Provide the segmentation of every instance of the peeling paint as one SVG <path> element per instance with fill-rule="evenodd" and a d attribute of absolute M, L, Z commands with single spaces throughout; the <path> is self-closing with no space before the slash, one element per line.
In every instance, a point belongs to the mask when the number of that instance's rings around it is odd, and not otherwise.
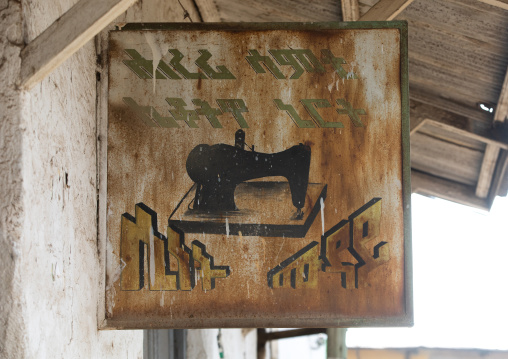
<path fill-rule="evenodd" d="M 322 234 L 323 236 L 325 232 L 325 228 L 324 211 L 324 202 L 322 198 L 320 200 L 320 206 L 321 218 L 322 230 Z"/>
<path fill-rule="evenodd" d="M 160 62 L 163 57 L 168 51 L 169 45 L 165 43 L 161 44 L 158 42 L 153 34 L 149 32 L 145 32 L 144 34 L 147 42 L 152 52 L 153 72 L 152 77 L 153 75 L 153 92 L 155 95 L 156 89 L 156 76 L 157 68 Z"/>

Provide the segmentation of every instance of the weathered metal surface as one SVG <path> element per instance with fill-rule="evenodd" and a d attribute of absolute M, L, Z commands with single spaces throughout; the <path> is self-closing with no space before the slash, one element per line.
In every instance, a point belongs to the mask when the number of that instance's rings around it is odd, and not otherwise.
<path fill-rule="evenodd" d="M 183 327 L 256 327 L 410 325 L 412 320 L 410 245 L 409 125 L 407 83 L 407 25 L 403 22 L 384 23 L 256 24 L 131 24 L 110 33 L 108 123 L 106 327 L 116 328 Z"/>

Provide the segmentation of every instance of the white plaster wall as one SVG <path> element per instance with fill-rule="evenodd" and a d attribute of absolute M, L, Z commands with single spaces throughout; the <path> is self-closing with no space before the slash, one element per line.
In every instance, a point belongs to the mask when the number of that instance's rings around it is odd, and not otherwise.
<path fill-rule="evenodd" d="M 23 181 L 25 217 L 22 236 L 24 240 L 21 257 L 24 281 L 23 295 L 28 338 L 27 356 L 46 358 L 111 358 L 142 357 L 142 332 L 126 331 L 97 332 L 97 307 L 98 297 L 103 294 L 99 285 L 99 255 L 97 251 L 96 208 L 95 73 L 95 53 L 93 44 L 89 43 L 60 67 L 49 77 L 29 93 L 30 118 L 26 118 L 23 142 Z"/>
<path fill-rule="evenodd" d="M 257 359 L 257 333 L 255 329 L 221 329 L 221 342 L 223 350 L 223 359 Z M 216 359 L 220 358 L 219 352 L 218 337 L 219 329 L 203 329 L 201 330 L 189 330 L 187 336 L 187 359 Z"/>
<path fill-rule="evenodd" d="M 22 308 L 21 303 L 18 299 L 21 291 L 21 281 L 20 254 L 23 219 L 22 192 L 22 135 L 20 126 L 22 105 L 16 83 L 19 72 L 20 64 L 19 56 L 23 43 L 21 35 L 21 4 L 14 1 L 0 0 L 0 148 L 0 358 L 8 357 L 7 353 L 23 353 L 24 325 L 24 319 L 20 314 Z"/>
<path fill-rule="evenodd" d="M 22 93 L 16 86 L 20 65 L 19 54 L 24 42 L 29 42 L 76 2 L 67 0 L 25 0 L 21 3 L 13 0 L 0 0 L 0 50 L 1 100 L 0 147 L 2 151 L 0 163 L 0 276 L 0 358 L 142 358 L 143 331 L 97 331 L 97 302 L 103 294 L 100 285 L 99 254 L 97 250 L 96 147 L 96 101 L 95 50 L 93 42 L 88 43 L 47 78 L 28 93 Z"/>

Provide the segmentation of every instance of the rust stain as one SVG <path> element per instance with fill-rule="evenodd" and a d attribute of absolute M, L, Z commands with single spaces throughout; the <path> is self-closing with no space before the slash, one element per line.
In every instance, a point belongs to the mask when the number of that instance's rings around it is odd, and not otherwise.
<path fill-rule="evenodd" d="M 140 78 L 121 61 L 130 59 L 123 50 L 134 46 L 141 56 L 151 60 L 151 53 L 141 31 L 113 32 L 110 48 L 108 155 L 108 236 L 116 253 L 120 253 L 121 219 L 124 213 L 135 216 L 135 205 L 141 202 L 157 214 L 156 231 L 162 244 L 168 235 L 168 220 L 184 220 L 192 211 L 193 202 L 182 200 L 188 191 L 194 199 L 193 181 L 187 173 L 186 161 L 189 154 L 197 145 L 235 144 L 235 132 L 244 124 L 245 143 L 259 153 L 278 153 L 301 143 L 311 148 L 309 183 L 327 186 L 323 212 L 325 232 L 375 198 L 382 198 L 382 212 L 377 243 L 385 241 L 390 245 L 390 260 L 366 273 L 359 288 L 343 288 L 340 273 L 317 272 L 315 285 L 292 289 L 291 280 L 281 288 L 269 288 L 268 273 L 281 265 L 281 273 L 291 273 L 293 263 L 302 263 L 294 269 L 305 283 L 305 262 L 316 248 L 294 257 L 313 242 L 321 249 L 322 226 L 318 194 L 306 193 L 303 211 L 307 216 L 316 205 L 318 210 L 304 237 L 262 236 L 235 232 L 235 226 L 269 216 L 273 225 L 292 225 L 294 221 L 285 214 L 296 211 L 287 192 L 288 203 L 268 199 L 278 197 L 262 188 L 269 182 L 287 181 L 279 176 L 255 179 L 258 190 L 254 202 L 266 204 L 264 211 L 254 212 L 255 205 L 239 208 L 250 215 L 242 219 L 233 215 L 212 217 L 198 214 L 199 222 L 222 223 L 224 233 L 184 233 L 181 250 L 196 248 L 213 258 L 213 265 L 202 262 L 185 262 L 179 267 L 175 265 L 175 255 L 166 257 L 169 261 L 166 276 L 179 270 L 193 273 L 195 286 L 190 289 L 164 291 L 164 302 L 159 291 L 149 290 L 150 274 L 150 240 L 145 243 L 145 286 L 138 290 L 122 290 L 122 279 L 111 285 L 114 289 L 112 322 L 127 323 L 128 327 L 151 325 L 155 327 L 171 326 L 184 323 L 194 327 L 215 323 L 238 325 L 238 320 L 258 320 L 269 326 L 287 318 L 297 319 L 368 318 L 402 317 L 405 313 L 404 280 L 404 250 L 401 171 L 401 124 L 400 59 L 398 30 L 386 29 L 374 34 L 365 30 L 307 31 L 160 31 L 158 36 L 183 54 L 182 66 L 190 73 L 210 75 L 196 64 L 202 50 L 207 49 L 212 56 L 207 61 L 213 71 L 220 74 L 224 65 L 236 79 L 197 78 L 193 79 L 157 79 L 155 96 L 152 91 L 152 80 Z M 289 79 L 297 71 L 293 66 L 279 64 L 268 51 L 275 49 L 309 49 L 324 68 L 324 72 L 303 71 L 299 79 Z M 246 58 L 252 48 L 272 61 L 286 79 L 278 79 L 262 64 L 265 73 L 256 73 Z M 357 79 L 344 78 L 322 59 L 321 49 L 327 49 L 344 61 L 343 68 L 349 76 L 357 75 Z M 357 127 L 336 99 L 346 99 L 353 109 L 363 109 L 366 114 L 359 117 L 364 127 Z M 293 115 L 277 107 L 275 99 L 292 106 L 302 121 L 311 124 L 312 128 L 298 127 Z M 305 108 L 302 99 L 325 99 L 330 106 Z M 320 120 L 312 117 L 314 108 L 327 124 L 341 122 L 343 127 L 320 127 Z M 234 114 L 241 107 L 241 103 L 220 104 L 220 100 L 241 99 L 248 110 Z M 202 112 L 191 122 L 194 110 L 205 111 L 204 100 L 212 110 L 210 119 Z M 178 110 L 167 98 L 181 99 L 186 105 Z M 202 283 L 215 275 L 213 289 L 203 289 Z M 241 203 L 241 188 L 237 187 L 235 202 Z M 171 117 L 179 127 L 167 127 L 169 122 Z M 170 66 L 171 55 L 162 59 Z M 289 60 L 286 53 L 278 61 Z M 211 119 L 214 112 L 219 125 Z M 133 98 L 135 106 L 124 98 Z M 154 127 L 148 126 L 146 121 L 153 121 Z M 367 247 L 374 252 L 374 242 Z"/>

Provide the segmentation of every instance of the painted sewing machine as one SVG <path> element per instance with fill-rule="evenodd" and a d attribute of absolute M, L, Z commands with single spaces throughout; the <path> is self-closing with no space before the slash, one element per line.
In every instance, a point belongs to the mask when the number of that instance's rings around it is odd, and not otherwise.
<path fill-rule="evenodd" d="M 246 150 L 245 133 L 242 129 L 235 133 L 235 146 L 221 143 L 213 145 L 199 144 L 189 154 L 186 161 L 186 170 L 194 184 L 184 196 L 169 218 L 169 225 L 175 226 L 185 233 L 202 233 L 253 236 L 278 237 L 304 237 L 317 215 L 326 196 L 327 185 L 319 183 L 309 183 L 311 148 L 303 144 L 299 144 L 277 153 L 263 153 L 255 151 L 254 146 Z M 288 181 L 273 179 L 256 180 L 265 177 L 284 177 Z"/>
<path fill-rule="evenodd" d="M 197 210 L 214 211 L 234 211 L 238 209 L 235 203 L 235 190 L 238 184 L 253 179 L 272 176 L 281 176 L 286 178 L 289 184 L 293 204 L 297 211 L 297 216 L 301 217 L 301 212 L 304 205 L 309 179 L 309 172 L 311 156 L 311 147 L 302 144 L 296 145 L 282 152 L 269 154 L 245 150 L 245 132 L 239 129 L 235 135 L 235 146 L 224 144 L 209 145 L 201 144 L 195 147 L 188 156 L 186 164 L 187 173 L 196 184 L 195 196 L 192 208 Z"/>

